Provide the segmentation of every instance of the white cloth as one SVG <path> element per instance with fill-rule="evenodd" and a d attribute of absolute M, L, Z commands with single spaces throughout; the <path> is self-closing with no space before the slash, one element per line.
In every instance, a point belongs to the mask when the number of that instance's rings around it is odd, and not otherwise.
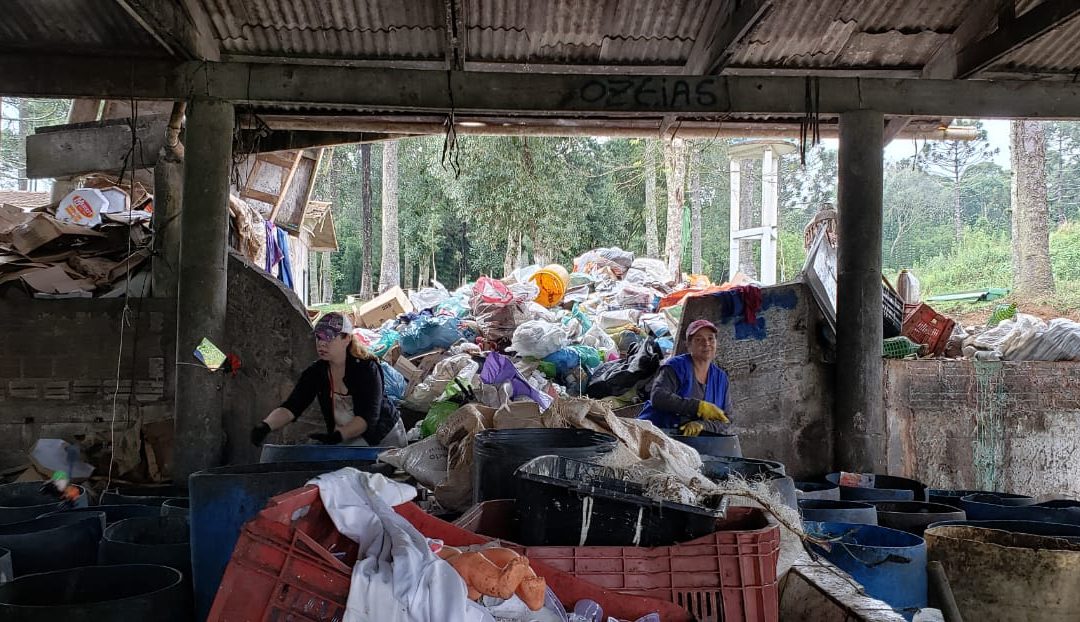
<path fill-rule="evenodd" d="M 338 530 L 359 544 L 358 560 L 353 569 L 344 622 L 480 622 L 493 619 L 482 608 L 468 600 L 464 582 L 451 565 L 438 558 L 430 549 L 426 538 L 391 507 L 415 498 L 415 488 L 388 479 L 381 475 L 361 472 L 353 468 L 344 468 L 321 476 L 311 482 L 319 487 L 321 500 Z"/>

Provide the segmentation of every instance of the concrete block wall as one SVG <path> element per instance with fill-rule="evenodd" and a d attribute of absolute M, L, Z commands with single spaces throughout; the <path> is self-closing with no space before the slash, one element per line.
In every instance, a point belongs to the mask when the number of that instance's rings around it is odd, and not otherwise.
<path fill-rule="evenodd" d="M 832 424 L 833 386 L 832 365 L 825 360 L 826 350 L 819 336 L 823 317 L 808 288 L 801 282 L 763 288 L 762 308 L 752 326 L 742 316 L 736 317 L 713 296 L 688 298 L 684 307 L 682 327 L 697 319 L 708 319 L 719 326 L 717 364 L 727 372 L 730 380 L 734 430 L 738 433 L 744 456 L 782 461 L 794 478 L 816 476 L 833 470 L 833 432 Z M 685 350 L 680 342 L 679 351 Z"/>
<path fill-rule="evenodd" d="M 120 328 L 125 305 L 122 299 L 38 300 L 5 301 L 0 308 L 0 421 L 0 470 L 27 463 L 27 451 L 39 437 L 73 438 L 91 433 L 108 434 L 113 417 L 114 393 L 116 422 L 119 428 L 169 419 L 172 415 L 175 324 L 175 301 L 160 299 L 132 299 L 128 309 L 122 352 L 120 346 Z"/>
<path fill-rule="evenodd" d="M 934 360 L 930 361 L 888 361 L 885 370 L 885 407 L 889 433 L 888 472 L 917 479 L 934 488 L 976 489 L 991 483 L 996 490 L 1039 496 L 1065 496 L 1080 498 L 1080 389 L 1080 362 L 1021 362 L 979 363 L 963 360 Z M 990 446 L 995 468 L 976 469 L 976 417 L 999 422 L 1001 443 Z"/>
<path fill-rule="evenodd" d="M 0 446 L 0 470 L 28 463 L 26 452 L 38 438 L 53 437 L 74 440 L 91 433 L 109 434 L 120 342 L 119 330 L 124 301 L 119 299 L 5 301 L 0 307 Z M 258 462 L 259 451 L 249 444 L 249 430 L 287 396 L 299 374 L 316 357 L 310 325 L 299 299 L 280 282 L 233 253 L 229 258 L 228 342 L 216 345 L 241 357 L 242 369 L 223 383 L 227 440 L 225 460 L 230 463 Z M 118 429 L 169 420 L 174 416 L 175 361 L 194 364 L 193 345 L 176 355 L 176 299 L 131 299 L 120 369 L 120 389 L 116 396 Z M 314 405 L 298 423 L 270 437 L 269 442 L 304 442 L 308 433 L 323 430 L 322 419 Z"/>

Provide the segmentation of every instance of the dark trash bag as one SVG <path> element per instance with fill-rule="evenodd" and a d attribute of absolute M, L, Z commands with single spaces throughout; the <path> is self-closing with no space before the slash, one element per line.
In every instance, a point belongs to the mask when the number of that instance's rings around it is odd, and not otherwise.
<path fill-rule="evenodd" d="M 655 374 L 659 367 L 663 357 L 662 351 L 655 339 L 650 338 L 632 347 L 626 358 L 606 363 L 596 369 L 587 389 L 588 397 L 596 399 L 621 395 L 635 388 L 640 390 Z"/>

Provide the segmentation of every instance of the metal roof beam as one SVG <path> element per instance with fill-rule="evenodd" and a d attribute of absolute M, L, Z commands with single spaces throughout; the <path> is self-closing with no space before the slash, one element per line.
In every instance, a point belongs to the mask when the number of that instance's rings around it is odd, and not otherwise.
<path fill-rule="evenodd" d="M 726 66 L 734 51 L 734 45 L 744 37 L 751 28 L 759 22 L 771 5 L 771 0 L 733 0 L 736 5 L 733 11 L 725 13 L 723 7 L 731 4 L 725 0 L 713 0 L 709 7 L 707 16 L 695 40 L 693 47 L 688 56 L 684 72 L 688 75 L 709 75 L 717 73 Z"/>
<path fill-rule="evenodd" d="M 953 33 L 933 54 L 923 67 L 920 77 L 939 79 L 952 79 L 957 77 L 957 58 L 959 51 L 968 47 L 980 37 L 992 30 L 1002 14 L 1012 9 L 1014 0 L 983 0 L 973 3 L 966 16 Z"/>
<path fill-rule="evenodd" d="M 318 106 L 351 111 L 427 111 L 439 113 L 484 114 L 627 117 L 675 115 L 683 119 L 727 114 L 805 114 L 805 77 L 564 75 L 431 71 L 295 65 L 157 61 L 137 59 L 113 60 L 108 71 L 101 71 L 100 60 L 92 58 L 0 55 L 0 95 L 39 97 L 95 97 L 105 99 L 187 99 L 205 97 L 268 107 L 277 105 Z M 833 114 L 867 108 L 891 115 L 976 118 L 1080 118 L 1080 84 L 1063 82 L 842 78 L 820 77 L 819 114 Z"/>
<path fill-rule="evenodd" d="M 220 45 L 212 33 L 212 28 L 209 21 L 198 2 L 187 0 L 180 2 L 169 0 L 114 0 L 121 7 L 167 51 L 174 56 L 185 59 L 217 61 L 220 57 Z"/>

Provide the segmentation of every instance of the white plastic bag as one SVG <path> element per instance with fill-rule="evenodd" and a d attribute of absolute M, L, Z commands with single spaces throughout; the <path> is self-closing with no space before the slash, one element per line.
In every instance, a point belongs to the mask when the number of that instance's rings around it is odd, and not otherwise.
<path fill-rule="evenodd" d="M 379 454 L 378 460 L 392 465 L 410 474 L 421 484 L 432 489 L 446 481 L 448 470 L 448 450 L 438 442 L 437 436 L 433 435 L 421 441 L 402 448 L 391 449 Z"/>
<path fill-rule="evenodd" d="M 451 298 L 449 292 L 440 285 L 436 287 L 427 287 L 415 292 L 409 294 L 409 299 L 415 309 L 420 310 L 429 309 Z"/>
<path fill-rule="evenodd" d="M 594 323 L 592 327 L 586 332 L 581 341 L 582 345 L 588 346 L 605 353 L 618 352 L 617 346 L 613 339 L 605 332 L 598 323 Z"/>
<path fill-rule="evenodd" d="M 520 356 L 529 356 L 539 358 L 543 358 L 568 345 L 568 339 L 561 325 L 541 320 L 530 320 L 518 326 L 513 335 L 510 349 Z"/>
<path fill-rule="evenodd" d="M 413 410 L 425 412 L 430 408 L 432 403 L 439 397 L 454 378 L 461 377 L 463 382 L 467 384 L 479 369 L 479 364 L 473 360 L 469 354 L 460 354 L 445 359 L 436 364 L 431 374 L 416 386 L 412 392 L 403 399 L 402 404 Z"/>

